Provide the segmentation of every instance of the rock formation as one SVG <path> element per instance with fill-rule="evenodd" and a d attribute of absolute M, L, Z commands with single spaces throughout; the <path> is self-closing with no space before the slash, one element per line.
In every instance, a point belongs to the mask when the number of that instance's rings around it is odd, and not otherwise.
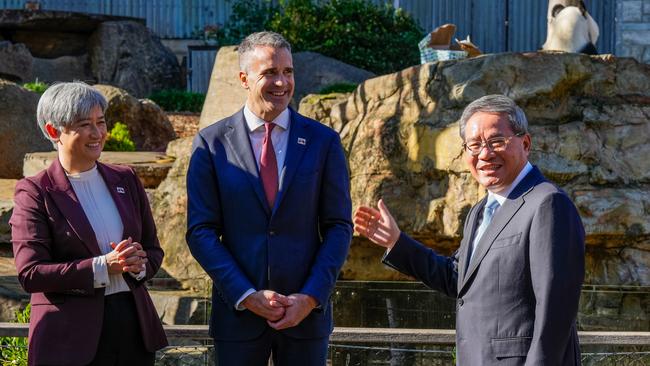
<path fill-rule="evenodd" d="M 124 90 L 108 85 L 95 85 L 94 87 L 100 91 L 108 101 L 108 105 L 105 115 L 109 130 L 109 132 L 115 122 L 121 122 L 127 125 L 132 139 L 136 146 L 136 150 L 155 151 L 164 151 L 168 143 L 176 137 L 173 128 L 164 111 L 152 101 L 148 99 L 138 99 L 130 95 Z"/>
<path fill-rule="evenodd" d="M 26 47 L 26 56 L 14 48 L 12 58 L 5 57 L 4 47 L 0 46 L 0 74 L 10 75 L 9 80 L 23 82 L 30 81 L 32 77 L 47 82 L 81 80 L 115 85 L 140 98 L 148 96 L 151 92 L 171 88 L 180 88 L 183 84 L 179 64 L 172 52 L 163 46 L 159 38 L 150 31 L 141 19 L 104 15 L 49 11 L 0 10 L 0 28 L 4 41 L 8 41 L 15 47 Z M 28 59 L 21 64 L 11 61 L 18 56 Z M 14 69 L 6 73 L 4 69 Z"/>
<path fill-rule="evenodd" d="M 650 235 L 650 140 L 650 67 L 630 59 L 554 53 L 509 53 L 482 56 L 472 59 L 426 64 L 365 81 L 345 100 L 337 104 L 331 103 L 333 96 L 308 96 L 302 102 L 299 110 L 339 130 L 348 157 L 354 206 L 376 202 L 381 196 L 385 199 L 403 230 L 440 252 L 449 254 L 456 249 L 460 241 L 463 222 L 468 211 L 485 193 L 472 178 L 463 161 L 457 120 L 468 103 L 486 94 L 501 93 L 512 97 L 528 114 L 533 143 L 531 161 L 569 193 L 580 211 L 587 231 L 587 284 L 630 285 L 650 285 Z M 380 261 L 383 250 L 356 236 L 340 279 L 375 280 L 406 279 L 401 275 L 383 266 Z M 181 234 L 185 231 L 184 168 L 179 165 L 174 183 L 165 188 L 166 198 L 156 193 L 164 210 L 156 213 L 161 223 L 163 216 L 169 239 L 160 238 L 165 249 L 184 240 Z M 175 258 L 177 269 L 167 268 L 168 272 L 205 275 L 186 260 Z"/>
<path fill-rule="evenodd" d="M 23 158 L 26 153 L 40 151 L 53 151 L 53 146 L 43 135 L 37 125 L 36 118 L 36 111 L 39 95 L 8 81 L 0 79 L 0 125 L 0 163 L 0 178 L 6 178 L 17 179 L 22 177 Z"/>

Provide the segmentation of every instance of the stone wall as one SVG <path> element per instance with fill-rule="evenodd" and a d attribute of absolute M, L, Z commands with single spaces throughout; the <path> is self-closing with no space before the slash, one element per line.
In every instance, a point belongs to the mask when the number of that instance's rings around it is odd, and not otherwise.
<path fill-rule="evenodd" d="M 617 6 L 616 43 L 616 55 L 623 57 L 633 57 L 641 62 L 650 63 L 650 0 L 618 0 Z"/>

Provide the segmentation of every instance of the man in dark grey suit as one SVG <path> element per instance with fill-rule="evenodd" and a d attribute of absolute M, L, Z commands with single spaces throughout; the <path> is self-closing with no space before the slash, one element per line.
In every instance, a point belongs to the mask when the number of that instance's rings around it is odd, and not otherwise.
<path fill-rule="evenodd" d="M 388 249 L 383 263 L 418 279 L 431 288 L 457 298 L 457 316 L 456 329 L 458 365 L 580 365 L 580 353 L 576 325 L 576 317 L 581 287 L 584 277 L 584 229 L 576 208 L 564 192 L 545 179 L 539 170 L 527 161 L 531 146 L 525 114 L 510 98 L 500 95 L 488 95 L 468 105 L 460 119 L 460 132 L 466 161 L 473 176 L 489 193 L 470 210 L 459 249 L 450 257 L 441 256 L 401 232 L 381 199 L 377 209 L 363 206 L 354 214 L 355 230 L 375 243 Z"/>

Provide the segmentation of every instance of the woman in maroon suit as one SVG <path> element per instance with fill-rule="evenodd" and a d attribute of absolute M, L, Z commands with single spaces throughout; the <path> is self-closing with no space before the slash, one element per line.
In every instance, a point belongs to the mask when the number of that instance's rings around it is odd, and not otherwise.
<path fill-rule="evenodd" d="M 13 248 L 19 280 L 25 290 L 31 294 L 31 314 L 28 359 L 30 365 L 154 365 L 154 352 L 168 344 L 161 323 L 144 284 L 159 269 L 163 256 L 156 234 L 156 229 L 145 192 L 135 173 L 129 168 L 105 164 L 98 162 L 107 134 L 104 112 L 108 103 L 96 89 L 79 82 L 52 85 L 40 98 L 37 113 L 38 125 L 46 137 L 52 141 L 58 152 L 58 158 L 45 170 L 32 177 L 23 178 L 16 184 L 14 212 L 11 219 Z"/>

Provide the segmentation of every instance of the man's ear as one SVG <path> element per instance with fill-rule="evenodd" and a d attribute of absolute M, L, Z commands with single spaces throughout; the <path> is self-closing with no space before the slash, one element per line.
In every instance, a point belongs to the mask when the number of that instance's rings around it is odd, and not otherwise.
<path fill-rule="evenodd" d="M 525 134 L 523 137 L 524 150 L 528 153 L 530 153 L 532 144 L 531 136 L 529 134 Z"/>
<path fill-rule="evenodd" d="M 47 122 L 45 125 L 45 129 L 47 133 L 51 140 L 55 141 L 59 141 L 58 140 L 60 136 L 60 133 L 54 126 L 51 122 Z"/>
<path fill-rule="evenodd" d="M 241 84 L 243 88 L 248 89 L 248 77 L 246 72 L 244 71 L 240 71 L 239 73 L 239 77 Z"/>

